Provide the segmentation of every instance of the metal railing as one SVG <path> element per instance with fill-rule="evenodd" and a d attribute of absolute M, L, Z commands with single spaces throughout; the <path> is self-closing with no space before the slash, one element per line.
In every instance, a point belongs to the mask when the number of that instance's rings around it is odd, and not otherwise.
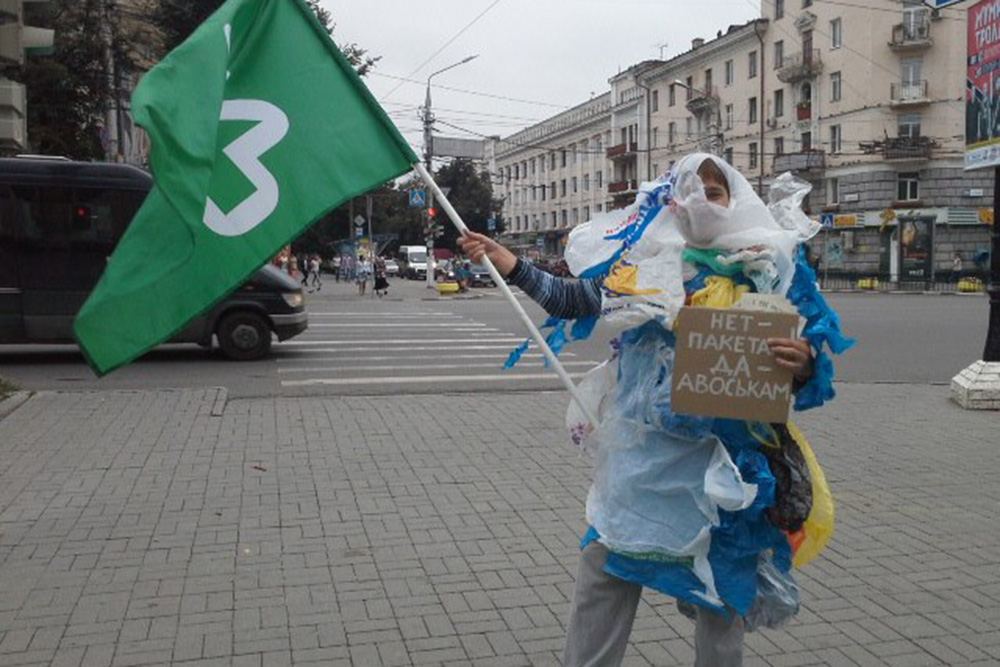
<path fill-rule="evenodd" d="M 895 82 L 891 83 L 891 91 L 890 100 L 893 105 L 900 105 L 925 103 L 929 101 L 928 92 L 928 84 L 927 80 L 913 81 Z"/>
<path fill-rule="evenodd" d="M 825 168 L 825 154 L 823 150 L 815 149 L 811 150 L 789 153 L 775 156 L 773 162 L 773 169 L 775 173 L 783 173 L 787 171 L 797 172 L 802 171 L 821 170 Z"/>
<path fill-rule="evenodd" d="M 923 12 L 910 21 L 893 25 L 890 46 L 894 48 L 902 48 L 914 46 L 925 46 L 931 44 L 931 24 L 929 18 L 929 12 Z"/>
<path fill-rule="evenodd" d="M 839 270 L 825 270 L 821 262 L 818 268 L 818 277 L 821 290 L 829 292 L 914 293 L 985 293 L 985 287 L 988 281 L 988 271 L 978 269 L 966 270 L 956 273 L 948 271 L 940 271 L 929 280 L 907 280 L 898 276 L 894 277 L 877 272 L 850 272 Z"/>
<path fill-rule="evenodd" d="M 822 71 L 823 66 L 820 49 L 813 49 L 782 57 L 782 65 L 777 71 L 777 76 L 782 82 L 787 83 L 814 77 Z"/>

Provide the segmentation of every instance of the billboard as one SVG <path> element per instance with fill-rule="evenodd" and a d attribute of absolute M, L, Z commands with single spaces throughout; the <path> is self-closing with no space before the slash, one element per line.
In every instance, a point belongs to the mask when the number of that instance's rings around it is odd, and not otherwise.
<path fill-rule="evenodd" d="M 976 169 L 1000 166 L 1000 0 L 982 0 L 969 8 L 968 23 L 966 101 L 966 134 L 965 169 Z"/>

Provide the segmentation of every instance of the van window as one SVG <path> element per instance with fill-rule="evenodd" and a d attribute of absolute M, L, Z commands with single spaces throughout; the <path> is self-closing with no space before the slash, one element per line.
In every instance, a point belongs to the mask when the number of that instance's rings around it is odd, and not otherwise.
<path fill-rule="evenodd" d="M 99 279 L 107 261 L 145 196 L 146 192 L 103 188 L 82 188 L 35 186 L 13 186 L 13 215 L 16 226 L 21 282 L 27 288 L 68 289 L 88 289 Z"/>
<path fill-rule="evenodd" d="M 15 229 L 13 222 L 13 217 L 10 199 L 10 191 L 8 186 L 0 185 L 0 289 L 6 288 L 13 289 L 18 287 L 16 244 L 14 233 Z M 6 313 L 0 312 L 0 316 Z"/>

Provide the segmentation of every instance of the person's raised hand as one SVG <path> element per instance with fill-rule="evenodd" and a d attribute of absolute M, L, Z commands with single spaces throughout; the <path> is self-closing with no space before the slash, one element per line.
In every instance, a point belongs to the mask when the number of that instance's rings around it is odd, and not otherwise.
<path fill-rule="evenodd" d="M 474 262 L 481 263 L 484 256 L 488 257 L 502 276 L 507 277 L 514 269 L 517 262 L 516 256 L 504 247 L 487 236 L 469 231 L 466 235 L 459 237 L 458 242 L 464 254 Z"/>
<path fill-rule="evenodd" d="M 806 382 L 812 377 L 813 371 L 812 362 L 813 358 L 810 343 L 804 339 L 772 338 L 767 341 L 771 352 L 778 366 L 792 370 L 795 380 L 799 382 Z"/>

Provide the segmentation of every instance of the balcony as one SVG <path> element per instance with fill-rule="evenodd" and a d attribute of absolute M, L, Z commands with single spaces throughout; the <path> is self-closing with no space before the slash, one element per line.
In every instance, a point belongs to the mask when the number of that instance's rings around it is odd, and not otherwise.
<path fill-rule="evenodd" d="M 633 180 L 628 180 L 624 181 L 610 182 L 608 185 L 608 194 L 618 194 L 637 191 L 638 187 L 637 181 Z"/>
<path fill-rule="evenodd" d="M 811 112 L 811 103 L 799 103 L 796 107 L 796 117 L 798 121 L 806 121 L 811 120 L 812 115 Z"/>
<path fill-rule="evenodd" d="M 711 112 L 718 108 L 720 98 L 717 87 L 707 87 L 703 89 L 692 88 L 688 90 L 688 96 L 686 102 L 686 108 L 692 114 L 697 116 L 703 113 Z"/>
<path fill-rule="evenodd" d="M 610 147 L 606 150 L 606 157 L 609 159 L 621 159 L 630 157 L 634 157 L 638 149 L 637 142 L 632 142 L 630 143 L 624 143 Z"/>
<path fill-rule="evenodd" d="M 795 153 L 791 153 L 775 156 L 773 164 L 773 169 L 774 173 L 779 174 L 790 171 L 793 172 L 809 172 L 822 171 L 825 167 L 825 153 L 821 150 L 813 149 Z"/>
<path fill-rule="evenodd" d="M 887 161 L 925 161 L 930 159 L 932 155 L 932 150 L 935 146 L 935 142 L 930 137 L 893 137 L 885 140 L 883 148 L 883 158 Z"/>
<path fill-rule="evenodd" d="M 922 12 L 912 20 L 893 26 L 889 46 L 895 52 L 918 51 L 931 47 L 933 43 L 931 36 L 931 24 L 929 18 L 929 12 Z"/>
<path fill-rule="evenodd" d="M 793 83 L 814 78 L 822 72 L 823 67 L 820 50 L 815 49 L 794 54 L 783 58 L 780 67 L 777 71 L 778 79 L 784 83 Z"/>
<path fill-rule="evenodd" d="M 930 103 L 930 99 L 928 95 L 928 83 L 925 79 L 920 81 L 900 82 L 891 84 L 890 106 L 894 108 L 902 108 L 926 105 Z"/>

